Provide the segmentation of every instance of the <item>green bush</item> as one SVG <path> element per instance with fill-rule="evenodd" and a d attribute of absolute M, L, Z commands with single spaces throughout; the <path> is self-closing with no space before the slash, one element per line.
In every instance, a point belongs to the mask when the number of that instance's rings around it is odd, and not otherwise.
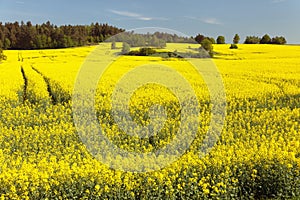
<path fill-rule="evenodd" d="M 230 49 L 238 49 L 238 46 L 235 44 L 231 44 Z"/>
<path fill-rule="evenodd" d="M 8 59 L 7 58 L 6 54 L 5 56 L 2 49 L 0 49 L 0 61 Z"/>

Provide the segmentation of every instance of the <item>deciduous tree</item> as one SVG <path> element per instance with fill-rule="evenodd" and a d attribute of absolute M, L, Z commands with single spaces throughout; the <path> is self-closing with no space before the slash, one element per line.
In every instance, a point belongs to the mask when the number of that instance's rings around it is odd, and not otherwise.
<path fill-rule="evenodd" d="M 207 51 L 209 53 L 212 58 L 213 55 L 213 46 L 211 41 L 207 38 L 205 38 L 201 43 L 201 47 Z"/>
<path fill-rule="evenodd" d="M 130 45 L 128 43 L 124 42 L 123 43 L 122 50 L 122 54 L 128 54 L 126 53 L 130 52 Z"/>
<path fill-rule="evenodd" d="M 225 37 L 223 36 L 218 36 L 217 39 L 217 44 L 225 44 Z"/>
<path fill-rule="evenodd" d="M 240 36 L 237 34 L 236 33 L 233 39 L 233 43 L 235 44 L 238 44 L 240 40 Z"/>

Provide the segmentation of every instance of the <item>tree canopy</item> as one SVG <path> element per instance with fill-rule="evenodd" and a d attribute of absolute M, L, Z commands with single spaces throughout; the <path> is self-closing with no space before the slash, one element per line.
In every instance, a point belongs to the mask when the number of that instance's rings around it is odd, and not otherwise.
<path fill-rule="evenodd" d="M 207 38 L 205 38 L 201 43 L 201 47 L 207 51 L 212 58 L 213 55 L 213 46 L 211 40 L 210 40 Z"/>
<path fill-rule="evenodd" d="M 247 36 L 244 42 L 246 44 L 259 44 L 261 39 L 259 37 L 255 36 Z"/>
<path fill-rule="evenodd" d="M 233 39 L 233 43 L 235 44 L 238 44 L 240 40 L 240 36 L 237 34 L 236 33 Z"/>
<path fill-rule="evenodd" d="M 271 43 L 271 39 L 269 35 L 267 34 L 266 34 L 261 38 L 260 43 L 261 44 L 270 44 Z"/>
<path fill-rule="evenodd" d="M 271 41 L 272 44 L 286 44 L 287 43 L 286 39 L 282 36 L 275 36 L 277 37 L 273 37 Z"/>
<path fill-rule="evenodd" d="M 287 42 L 285 38 L 286 37 L 280 36 L 276 36 L 271 39 L 271 37 L 267 34 L 266 34 L 261 38 L 257 36 L 247 36 L 244 42 L 246 44 L 279 44 L 283 45 L 281 44 L 286 44 Z"/>
<path fill-rule="evenodd" d="M 218 36 L 217 39 L 217 44 L 225 44 L 225 37 L 223 36 Z"/>
<path fill-rule="evenodd" d="M 130 45 L 128 43 L 124 42 L 123 41 L 122 50 L 122 54 L 126 54 L 130 52 Z"/>

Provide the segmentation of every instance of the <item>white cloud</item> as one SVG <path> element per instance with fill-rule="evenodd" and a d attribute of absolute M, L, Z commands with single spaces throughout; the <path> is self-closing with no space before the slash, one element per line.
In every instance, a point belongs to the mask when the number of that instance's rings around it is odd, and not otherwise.
<path fill-rule="evenodd" d="M 272 0 L 271 3 L 281 3 L 286 1 L 288 0 Z"/>
<path fill-rule="evenodd" d="M 126 11 L 110 10 L 109 11 L 111 12 L 118 15 L 132 18 L 145 21 L 156 20 L 167 20 L 166 18 L 162 18 L 150 17 L 146 17 L 140 14 L 132 12 Z"/>
<path fill-rule="evenodd" d="M 142 16 L 136 13 L 125 11 L 110 10 L 110 12 L 111 12 L 118 15 L 129 17 L 140 17 Z"/>
<path fill-rule="evenodd" d="M 203 23 L 215 25 L 221 25 L 224 23 L 221 23 L 218 19 L 214 18 L 199 18 L 188 16 L 184 17 L 190 19 L 200 21 Z"/>
<path fill-rule="evenodd" d="M 205 18 L 200 20 L 203 22 L 209 24 L 217 25 L 221 25 L 223 23 L 219 22 L 216 18 Z"/>

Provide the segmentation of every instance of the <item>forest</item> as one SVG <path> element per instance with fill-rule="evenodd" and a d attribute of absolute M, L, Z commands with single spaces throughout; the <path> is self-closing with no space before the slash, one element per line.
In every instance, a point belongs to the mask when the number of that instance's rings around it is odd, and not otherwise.
<path fill-rule="evenodd" d="M 64 48 L 82 46 L 96 44 L 103 41 L 112 35 L 114 35 L 124 31 L 125 30 L 107 24 L 93 23 L 90 25 L 63 25 L 59 26 L 55 25 L 48 21 L 46 23 L 33 25 L 29 20 L 26 24 L 22 21 L 21 23 L 17 22 L 11 23 L 9 22 L 4 24 L 0 22 L 0 48 L 7 49 L 18 49 L 22 50 L 29 49 L 41 49 L 60 48 Z"/>

